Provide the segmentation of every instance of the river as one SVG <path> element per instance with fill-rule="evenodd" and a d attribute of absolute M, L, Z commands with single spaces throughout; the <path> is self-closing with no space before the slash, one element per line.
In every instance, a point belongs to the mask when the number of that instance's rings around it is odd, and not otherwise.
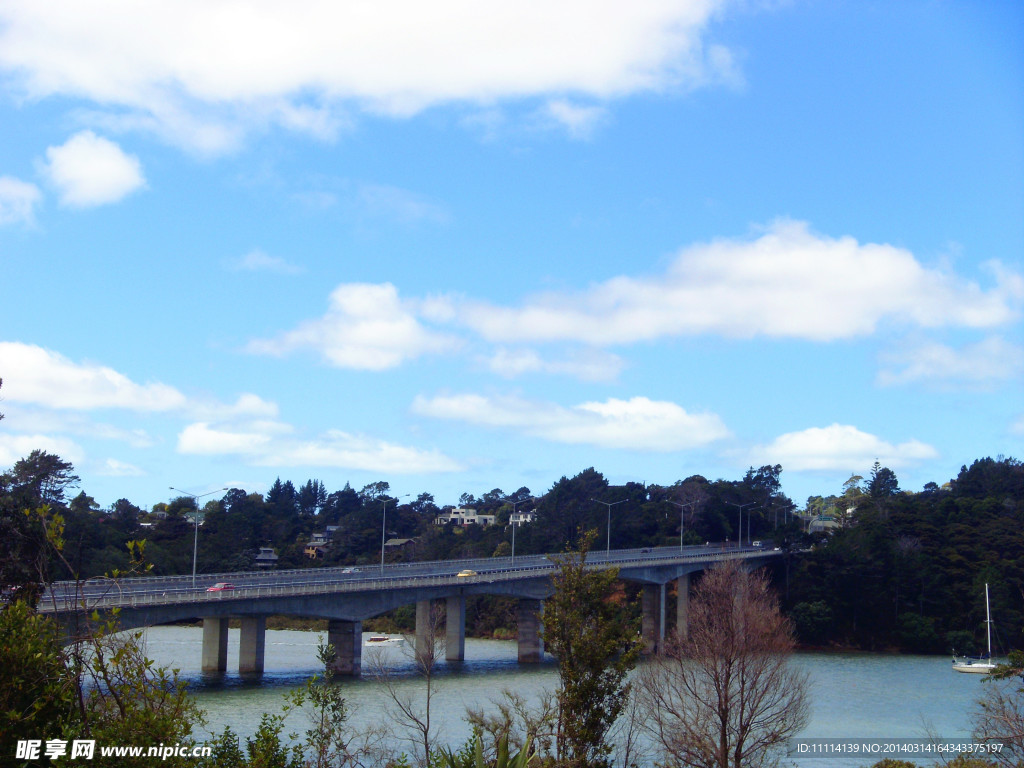
<path fill-rule="evenodd" d="M 955 674 L 946 657 L 841 653 L 797 653 L 792 664 L 808 673 L 811 684 L 811 716 L 801 739 L 922 739 L 931 734 L 947 739 L 969 739 L 969 714 L 982 690 L 980 676 Z M 224 676 L 204 675 L 200 670 L 201 628 L 162 626 L 145 631 L 146 653 L 159 664 L 177 667 L 207 715 L 209 730 L 218 734 L 227 724 L 242 737 L 253 734 L 264 712 L 280 713 L 284 694 L 318 672 L 317 647 L 325 633 L 269 629 L 266 634 L 266 670 L 261 679 L 247 680 L 230 671 Z M 442 742 L 456 748 L 467 739 L 471 732 L 464 718 L 466 706 L 485 707 L 507 687 L 531 698 L 544 688 L 555 688 L 557 678 L 554 664 L 518 665 L 514 641 L 466 639 L 465 661 L 458 665 L 441 662 L 437 673 L 438 690 L 434 703 L 436 722 L 443 723 Z M 382 686 L 368 677 L 342 681 L 355 727 L 381 722 L 387 701 Z M 782 764 L 799 768 L 861 768 L 888 755 L 866 758 L 785 757 Z M 419 686 L 402 643 L 374 649 L 393 662 L 404 686 Z M 238 630 L 229 630 L 228 670 L 238 669 Z M 286 730 L 302 731 L 307 724 L 301 718 L 287 721 Z M 926 765 L 933 761 L 918 755 L 891 755 Z M 364 671 L 370 649 L 364 648 Z"/>

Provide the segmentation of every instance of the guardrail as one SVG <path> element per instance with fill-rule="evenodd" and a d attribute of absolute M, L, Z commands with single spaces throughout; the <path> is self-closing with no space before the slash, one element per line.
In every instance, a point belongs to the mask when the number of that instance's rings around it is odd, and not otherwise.
<path fill-rule="evenodd" d="M 338 593 L 369 592 L 421 587 L 504 582 L 549 576 L 558 568 L 551 555 L 518 556 L 513 564 L 510 558 L 482 558 L 453 561 L 430 561 L 388 565 L 383 576 L 371 575 L 375 568 L 357 573 L 343 573 L 344 568 L 320 569 L 298 569 L 269 573 L 256 571 L 202 575 L 204 584 L 214 581 L 234 582 L 261 581 L 266 583 L 242 583 L 229 590 L 209 592 L 205 587 L 191 587 L 192 576 L 156 577 L 135 577 L 118 581 L 57 582 L 38 604 L 41 612 L 59 612 L 183 604 L 207 604 L 211 602 Z M 706 547 L 694 547 L 689 551 L 669 547 L 613 551 L 609 554 L 591 553 L 587 561 L 588 568 L 654 566 L 696 561 L 718 562 L 725 559 L 762 557 L 774 553 L 758 548 L 713 549 Z M 446 572 L 413 574 L 410 570 L 442 570 Z M 459 570 L 476 570 L 473 576 L 457 576 Z"/>

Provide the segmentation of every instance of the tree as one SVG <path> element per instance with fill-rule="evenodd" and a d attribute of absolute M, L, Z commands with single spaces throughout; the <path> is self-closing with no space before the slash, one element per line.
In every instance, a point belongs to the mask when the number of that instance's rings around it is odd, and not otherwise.
<path fill-rule="evenodd" d="M 986 690 L 977 703 L 977 710 L 972 713 L 974 739 L 986 743 L 1002 743 L 1005 749 L 991 757 L 1000 765 L 1019 766 L 1020 755 L 1024 753 L 1024 689 L 1020 686 L 1024 678 L 1024 652 L 1014 650 L 1009 653 L 1009 661 L 1005 664 L 998 665 L 993 674 L 985 679 Z"/>
<path fill-rule="evenodd" d="M 795 643 L 790 622 L 779 613 L 778 603 L 763 573 L 749 574 L 732 561 L 708 571 L 696 586 L 690 605 L 688 636 L 671 638 L 664 655 L 645 668 L 641 676 L 640 695 L 650 715 L 646 727 L 663 754 L 664 764 L 708 768 L 757 768 L 776 764 L 778 748 L 806 724 L 809 711 L 806 674 L 789 669 L 787 662 Z"/>
<path fill-rule="evenodd" d="M 405 647 L 410 649 L 415 670 L 423 682 L 422 694 L 401 684 L 380 648 L 376 648 L 368 660 L 373 677 L 382 685 L 392 704 L 387 708 L 391 720 L 406 731 L 404 739 L 411 745 L 419 765 L 428 767 L 440 729 L 432 717 L 433 698 L 436 693 L 436 666 L 445 655 L 446 639 L 443 608 L 438 605 L 430 604 L 425 626 L 417 626 L 416 634 L 405 637 Z"/>
<path fill-rule="evenodd" d="M 0 733 L 20 739 L 36 739 L 45 734 L 59 735 L 61 740 L 91 739 L 101 744 L 162 743 L 192 745 L 191 730 L 203 717 L 174 670 L 155 666 L 144 654 L 141 643 L 142 632 L 118 632 L 116 617 L 101 621 L 95 612 L 86 620 L 91 607 L 79 591 L 81 617 L 61 632 L 50 617 L 42 617 L 23 601 L 12 602 L 0 608 Z M 25 515 L 45 530 L 45 547 L 68 568 L 63 552 L 64 519 L 44 506 Z M 111 573 L 111 579 L 142 572 L 143 542 L 129 542 L 131 569 L 126 573 Z M 152 760 L 95 755 L 94 765 L 140 766 Z M 185 756 L 168 756 L 167 766 L 183 766 L 191 763 Z M 62 644 L 66 632 L 75 643 Z M 11 764 L 5 755 L 0 764 Z"/>
<path fill-rule="evenodd" d="M 897 477 L 891 469 L 884 467 L 876 460 L 872 468 L 871 477 L 868 487 L 869 495 L 876 500 L 885 499 L 900 493 Z"/>
<path fill-rule="evenodd" d="M 372 726 L 356 730 L 348 722 L 349 712 L 342 688 L 337 684 L 334 663 L 337 655 L 332 645 L 320 645 L 317 654 L 325 670 L 322 676 L 315 676 L 302 687 L 286 696 L 285 715 L 293 709 L 305 710 L 309 720 L 304 740 L 306 760 L 301 764 L 307 768 L 341 768 L 348 766 L 381 765 L 388 763 L 389 749 L 385 746 L 387 731 L 383 725 Z"/>
<path fill-rule="evenodd" d="M 560 765 L 573 768 L 607 766 L 611 747 L 607 742 L 606 735 L 625 705 L 629 691 L 626 676 L 639 659 L 642 643 L 636 623 L 625 619 L 619 606 L 610 601 L 618 576 L 618 569 L 592 570 L 586 566 L 586 557 L 597 534 L 592 530 L 580 536 L 580 548 L 555 558 L 558 569 L 553 578 L 556 593 L 545 602 L 543 638 L 546 648 L 557 660 L 560 685 L 557 695 L 558 717 L 556 736 L 556 757 Z"/>
<path fill-rule="evenodd" d="M 74 468 L 71 462 L 64 461 L 57 456 L 36 448 L 29 456 L 18 461 L 10 471 L 4 475 L 4 482 L 15 490 L 20 490 L 29 495 L 30 506 L 37 507 L 44 504 L 61 505 L 65 502 L 65 494 L 68 489 L 78 485 L 80 478 L 72 472 Z"/>

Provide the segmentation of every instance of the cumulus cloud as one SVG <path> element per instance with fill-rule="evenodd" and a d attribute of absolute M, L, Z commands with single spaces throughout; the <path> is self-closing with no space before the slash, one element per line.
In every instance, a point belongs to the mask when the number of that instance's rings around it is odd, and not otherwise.
<path fill-rule="evenodd" d="M 44 174 L 58 191 L 61 204 L 72 207 L 85 208 L 116 202 L 145 185 L 140 162 L 135 156 L 126 154 L 118 145 L 87 130 L 75 134 L 64 145 L 49 147 L 46 151 L 47 160 L 43 168 Z"/>
<path fill-rule="evenodd" d="M 981 387 L 1018 378 L 1024 373 L 1024 349 L 997 336 L 993 336 L 980 342 L 957 348 L 934 342 L 922 344 L 906 350 L 888 353 L 883 359 L 890 366 L 878 373 L 878 382 L 883 385 L 897 385 L 921 382 L 929 384 L 977 386 Z"/>
<path fill-rule="evenodd" d="M 95 472 L 97 475 L 109 477 L 134 477 L 143 476 L 147 473 L 135 466 L 112 458 L 107 458 Z"/>
<path fill-rule="evenodd" d="M 378 371 L 393 368 L 405 361 L 426 354 L 449 351 L 457 346 L 456 339 L 429 329 L 419 321 L 415 305 L 400 300 L 396 288 L 390 283 L 378 284 L 342 284 L 332 292 L 326 314 L 321 318 L 303 323 L 297 328 L 272 339 L 251 341 L 247 347 L 248 351 L 258 354 L 283 355 L 296 350 L 309 349 L 316 351 L 328 362 L 336 367 Z"/>
<path fill-rule="evenodd" d="M 212 427 L 208 423 L 201 422 L 187 425 L 178 437 L 178 452 L 188 454 L 215 455 L 223 454 L 240 455 L 251 455 L 260 453 L 269 443 L 271 439 L 270 430 L 231 428 L 231 429 Z"/>
<path fill-rule="evenodd" d="M 42 450 L 59 456 L 63 459 L 75 463 L 80 462 L 83 456 L 83 452 L 79 445 L 73 441 L 63 437 L 40 434 L 18 434 L 0 433 L 0 467 L 10 467 L 19 460 L 29 455 L 34 450 Z"/>
<path fill-rule="evenodd" d="M 0 176 L 0 226 L 16 223 L 31 223 L 34 218 L 34 209 L 41 199 L 40 190 L 35 185 L 10 176 Z"/>
<path fill-rule="evenodd" d="M 780 220 L 754 239 L 722 240 L 690 246 L 679 253 L 665 273 L 649 277 L 619 276 L 577 294 L 550 293 L 532 298 L 519 307 L 500 307 L 481 301 L 463 301 L 457 308 L 460 320 L 488 340 L 503 343 L 573 341 L 599 346 L 630 343 L 672 336 L 710 334 L 741 338 L 762 336 L 827 341 L 870 335 L 883 320 L 923 328 L 955 327 L 986 328 L 1016 320 L 1024 295 L 1024 278 L 995 264 L 990 266 L 996 286 L 984 291 L 978 284 L 920 264 L 908 250 L 885 244 L 861 244 L 851 237 L 831 238 L 813 233 L 805 222 Z"/>
<path fill-rule="evenodd" d="M 472 394 L 456 394 L 428 398 L 421 396 L 414 401 L 412 411 L 418 415 L 467 423 L 479 426 L 507 429 L 554 442 L 592 445 L 605 448 L 662 452 L 683 450 L 702 446 L 729 436 L 729 432 L 719 417 L 712 413 L 690 414 L 677 404 L 640 397 L 624 400 L 612 398 L 602 402 L 587 402 L 571 407 L 545 402 L 531 401 L 512 396 L 497 397 Z"/>
<path fill-rule="evenodd" d="M 173 387 L 159 383 L 139 384 L 109 367 L 87 363 L 76 363 L 57 353 L 38 346 L 14 342 L 0 342 L 0 370 L 5 370 L 3 394 L 10 402 L 34 404 L 56 409 L 84 410 L 110 408 L 149 412 L 167 411 L 183 408 L 187 402 L 185 396 Z"/>
<path fill-rule="evenodd" d="M 624 367 L 622 357 L 600 350 L 589 349 L 569 352 L 564 358 L 551 360 L 543 358 L 539 353 L 531 349 L 508 349 L 503 347 L 496 350 L 487 361 L 488 368 L 494 373 L 506 378 L 513 378 L 529 374 L 546 374 L 567 375 L 587 381 L 607 381 L 616 379 Z"/>
<path fill-rule="evenodd" d="M 279 274 L 299 274 L 304 271 L 301 267 L 293 264 L 279 257 L 269 255 L 259 249 L 255 249 L 238 258 L 226 262 L 227 268 L 233 271 L 252 272 L 267 272 Z"/>
<path fill-rule="evenodd" d="M 363 435 L 356 435 L 337 430 L 330 430 L 314 439 L 300 439 L 290 436 L 291 428 L 279 423 L 265 422 L 239 426 L 212 426 L 206 423 L 189 424 L 179 435 L 178 452 L 187 454 L 239 456 L 255 466 L 288 466 L 325 467 L 393 473 L 421 473 L 457 471 L 463 468 L 459 463 L 440 452 L 399 445 Z"/>
<path fill-rule="evenodd" d="M 853 471 L 858 468 L 870 466 L 876 459 L 882 464 L 891 468 L 899 468 L 937 457 L 938 453 L 934 447 L 917 440 L 911 440 L 895 445 L 876 436 L 862 431 L 853 426 L 835 423 L 825 428 L 814 428 L 783 434 L 767 445 L 758 446 L 752 451 L 751 464 L 755 465 L 780 463 L 789 470 L 799 471 L 805 470 Z"/>
<path fill-rule="evenodd" d="M 275 124 L 329 139 L 355 110 L 403 117 L 445 103 L 490 104 L 496 101 L 573 94 L 605 100 L 639 92 L 689 88 L 735 78 L 735 65 L 725 48 L 703 42 L 709 22 L 725 0 L 640 0 L 627 4 L 611 0 L 569 0 L 557 3 L 444 0 L 427 4 L 403 0 L 358 4 L 296 0 L 286 5 L 264 2 L 240 4 L 225 0 L 164 0 L 143 4 L 120 0 L 58 0 L 50 3 L 12 2 L 0 8 L 0 68 L 28 97 L 38 99 L 57 95 L 93 101 L 112 119 L 153 129 L 180 143 L 214 152 L 232 147 L 252 125 Z"/>

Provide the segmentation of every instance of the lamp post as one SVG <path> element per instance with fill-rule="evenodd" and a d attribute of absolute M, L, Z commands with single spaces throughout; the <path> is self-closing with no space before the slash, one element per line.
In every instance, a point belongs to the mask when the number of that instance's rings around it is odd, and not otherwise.
<path fill-rule="evenodd" d="M 610 513 L 611 507 L 629 500 L 625 499 L 615 502 L 606 502 L 591 498 L 591 501 L 602 504 L 607 505 L 607 529 L 606 552 L 606 561 L 610 556 Z"/>
<path fill-rule="evenodd" d="M 727 502 L 726 503 L 738 507 L 739 513 L 739 526 L 737 548 L 741 547 L 742 541 L 742 512 L 745 507 L 753 506 L 757 502 L 752 502 L 744 504 L 740 504 L 735 502 Z"/>
<path fill-rule="evenodd" d="M 387 498 L 383 500 L 382 521 L 381 557 L 380 570 L 382 576 L 384 572 L 385 552 L 385 543 L 386 509 L 387 503 L 392 502 L 392 501 L 397 503 L 398 499 L 407 497 L 411 494 L 405 494 L 401 496 L 393 498 Z"/>
<path fill-rule="evenodd" d="M 194 549 L 193 554 L 192 585 L 195 589 L 196 575 L 197 550 L 198 532 L 198 514 L 199 512 L 198 499 L 207 496 L 220 492 L 230 490 L 227 488 L 223 488 L 197 495 L 173 487 L 169 487 L 170 490 L 175 491 L 193 499 L 195 505 L 194 524 Z"/>
<path fill-rule="evenodd" d="M 512 544 L 511 565 L 514 565 L 515 549 L 515 536 L 516 526 L 514 522 L 512 522 Z M 512 516 L 515 516 L 517 505 L 529 501 L 536 501 L 536 498 L 531 496 L 526 499 L 511 502 L 513 506 L 513 511 Z M 505 502 L 511 501 L 506 497 Z"/>
<path fill-rule="evenodd" d="M 699 499 L 688 503 L 682 503 L 676 502 L 666 499 L 667 502 L 680 507 L 680 551 L 683 550 L 684 543 L 683 539 L 684 535 L 684 511 L 686 507 L 699 503 Z"/>

